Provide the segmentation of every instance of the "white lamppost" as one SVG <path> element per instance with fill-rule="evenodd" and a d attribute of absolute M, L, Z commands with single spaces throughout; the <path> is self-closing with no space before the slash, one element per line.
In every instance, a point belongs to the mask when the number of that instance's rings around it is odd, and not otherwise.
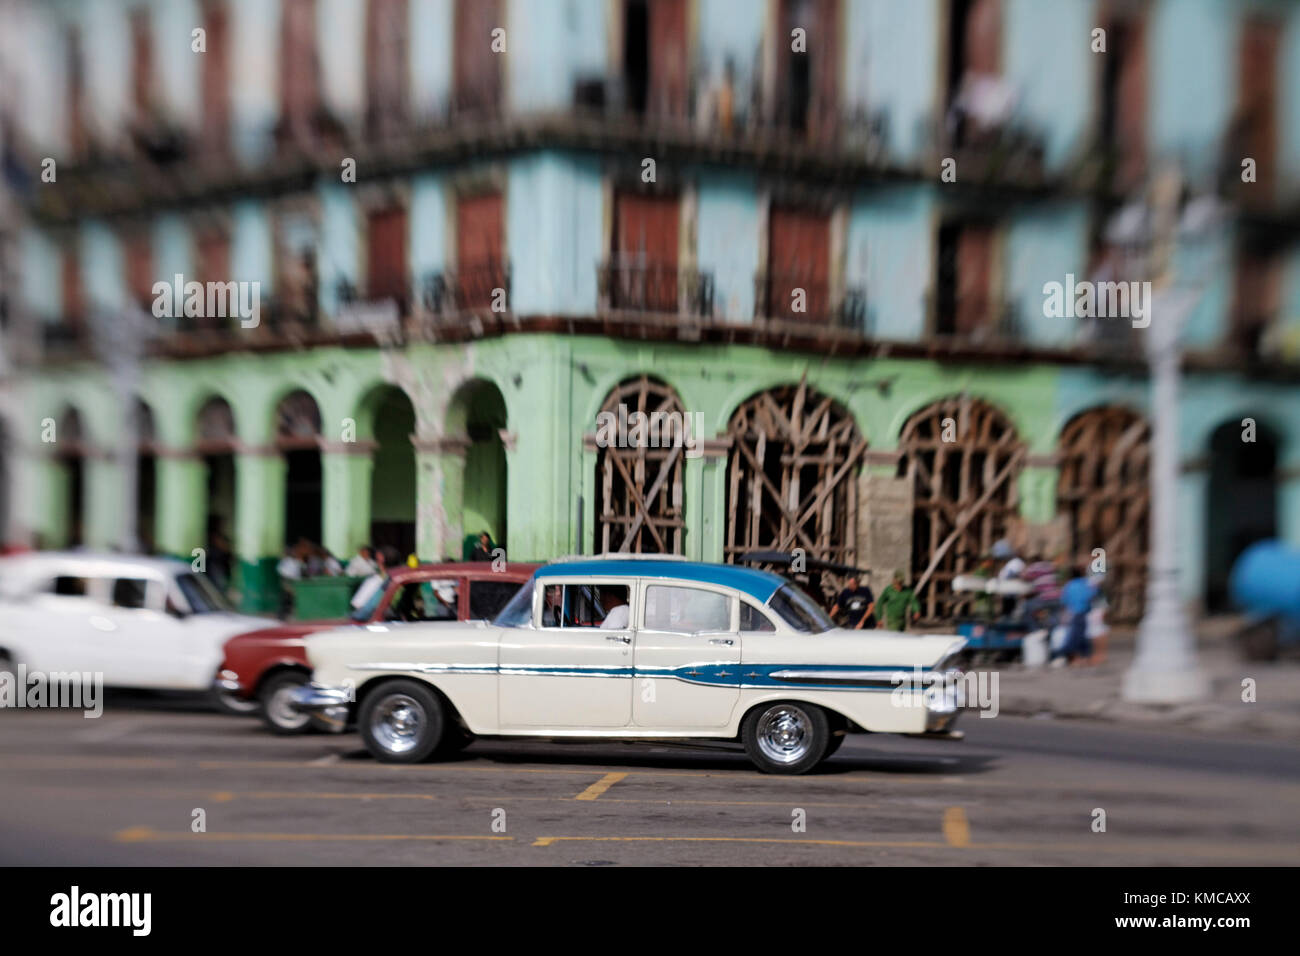
<path fill-rule="evenodd" d="M 1150 277 L 1153 293 L 1149 301 L 1150 325 L 1143 331 L 1151 381 L 1152 458 L 1149 479 L 1151 494 L 1150 550 L 1145 612 L 1139 628 L 1136 656 L 1122 683 L 1124 699 L 1147 703 L 1182 703 L 1205 697 L 1209 682 L 1197 663 L 1194 639 L 1180 593 L 1180 554 L 1178 538 L 1178 489 L 1180 466 L 1179 381 L 1182 352 L 1181 335 L 1183 324 L 1200 299 L 1208 274 L 1202 263 L 1191 283 L 1174 286 L 1174 253 L 1180 239 L 1196 245 L 1209 238 L 1220 219 L 1217 202 L 1208 196 L 1182 204 L 1182 177 L 1175 168 L 1159 173 L 1152 186 L 1149 200 L 1123 208 L 1111 223 L 1107 237 L 1138 259 L 1137 278 Z"/>

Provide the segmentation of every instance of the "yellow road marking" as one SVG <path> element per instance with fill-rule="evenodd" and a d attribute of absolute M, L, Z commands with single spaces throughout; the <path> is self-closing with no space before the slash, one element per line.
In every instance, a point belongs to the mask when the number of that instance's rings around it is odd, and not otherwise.
<path fill-rule="evenodd" d="M 412 834 L 318 834 L 292 833 L 244 833 L 226 832 L 206 833 L 156 831 L 149 827 L 139 826 L 125 829 L 114 834 L 113 839 L 117 842 L 167 842 L 191 840 L 211 842 L 305 842 L 352 841 L 356 842 L 373 841 L 425 841 L 429 842 L 452 841 L 514 841 L 512 836 Z"/>
<path fill-rule="evenodd" d="M 551 846 L 558 842 L 703 842 L 748 843 L 889 848 L 942 848 L 946 845 L 935 841 L 862 841 L 756 837 L 673 837 L 651 836 L 551 836 L 537 838 L 531 846 L 538 847 Z"/>
<path fill-rule="evenodd" d="M 942 829 L 947 844 L 954 847 L 970 847 L 970 828 L 964 809 L 958 806 L 954 806 L 946 809 L 943 816 Z"/>
<path fill-rule="evenodd" d="M 593 801 L 597 799 L 611 787 L 628 776 L 627 772 L 612 772 L 604 775 L 601 779 L 594 783 L 573 799 L 581 801 Z"/>

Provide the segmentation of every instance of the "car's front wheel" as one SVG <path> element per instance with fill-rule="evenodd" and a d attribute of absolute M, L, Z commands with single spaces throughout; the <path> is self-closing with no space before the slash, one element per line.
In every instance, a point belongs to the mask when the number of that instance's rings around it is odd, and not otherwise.
<path fill-rule="evenodd" d="M 831 728 L 825 712 L 816 706 L 792 702 L 779 702 L 760 706 L 749 713 L 742 725 L 741 737 L 746 751 L 752 762 L 763 772 L 778 774 L 800 774 L 809 771 L 824 759 L 831 742 Z"/>
<path fill-rule="evenodd" d="M 249 699 L 237 696 L 234 692 L 218 688 L 212 691 L 211 698 L 216 708 L 224 713 L 241 716 L 253 714 L 259 709 L 259 703 L 257 699 Z"/>
<path fill-rule="evenodd" d="M 295 690 L 307 684 L 310 679 L 305 673 L 291 671 L 279 674 L 266 681 L 258 693 L 259 715 L 271 731 L 277 734 L 286 735 L 305 733 L 314 726 L 312 714 L 296 710 L 292 705 L 292 696 Z"/>
<path fill-rule="evenodd" d="M 435 693 L 425 685 L 409 680 L 392 680 L 384 683 L 367 694 L 360 708 L 358 728 L 366 749 L 377 759 L 385 762 L 414 763 L 427 759 L 440 745 L 447 723 L 442 704 Z"/>

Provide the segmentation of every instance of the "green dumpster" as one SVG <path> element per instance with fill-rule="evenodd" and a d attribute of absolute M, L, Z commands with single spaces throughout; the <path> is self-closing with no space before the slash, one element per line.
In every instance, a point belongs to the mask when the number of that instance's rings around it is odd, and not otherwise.
<path fill-rule="evenodd" d="M 353 594 L 364 578 L 339 576 L 333 577 L 325 576 L 298 580 L 290 582 L 294 598 L 293 618 L 299 620 L 338 619 L 348 617 L 351 611 L 350 600 Z"/>

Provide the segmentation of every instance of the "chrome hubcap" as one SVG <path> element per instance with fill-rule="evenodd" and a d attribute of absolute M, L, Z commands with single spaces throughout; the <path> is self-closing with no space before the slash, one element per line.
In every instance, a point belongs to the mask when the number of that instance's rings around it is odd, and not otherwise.
<path fill-rule="evenodd" d="M 294 684 L 281 687 L 272 696 L 267 708 L 271 720 L 278 726 L 289 728 L 297 728 L 305 725 L 310 719 L 310 715 L 296 711 L 291 706 L 291 699 L 293 694 L 301 685 Z"/>
<path fill-rule="evenodd" d="M 812 744 L 812 724 L 807 714 L 801 709 L 792 705 L 782 704 L 768 709 L 759 720 L 757 730 L 757 741 L 760 751 L 768 758 L 779 763 L 794 763 L 806 756 Z"/>
<path fill-rule="evenodd" d="M 416 747 L 422 735 L 426 721 L 423 709 L 417 701 L 405 694 L 397 694 L 382 700 L 375 708 L 371 721 L 372 736 L 387 751 L 396 754 L 408 752 Z"/>

